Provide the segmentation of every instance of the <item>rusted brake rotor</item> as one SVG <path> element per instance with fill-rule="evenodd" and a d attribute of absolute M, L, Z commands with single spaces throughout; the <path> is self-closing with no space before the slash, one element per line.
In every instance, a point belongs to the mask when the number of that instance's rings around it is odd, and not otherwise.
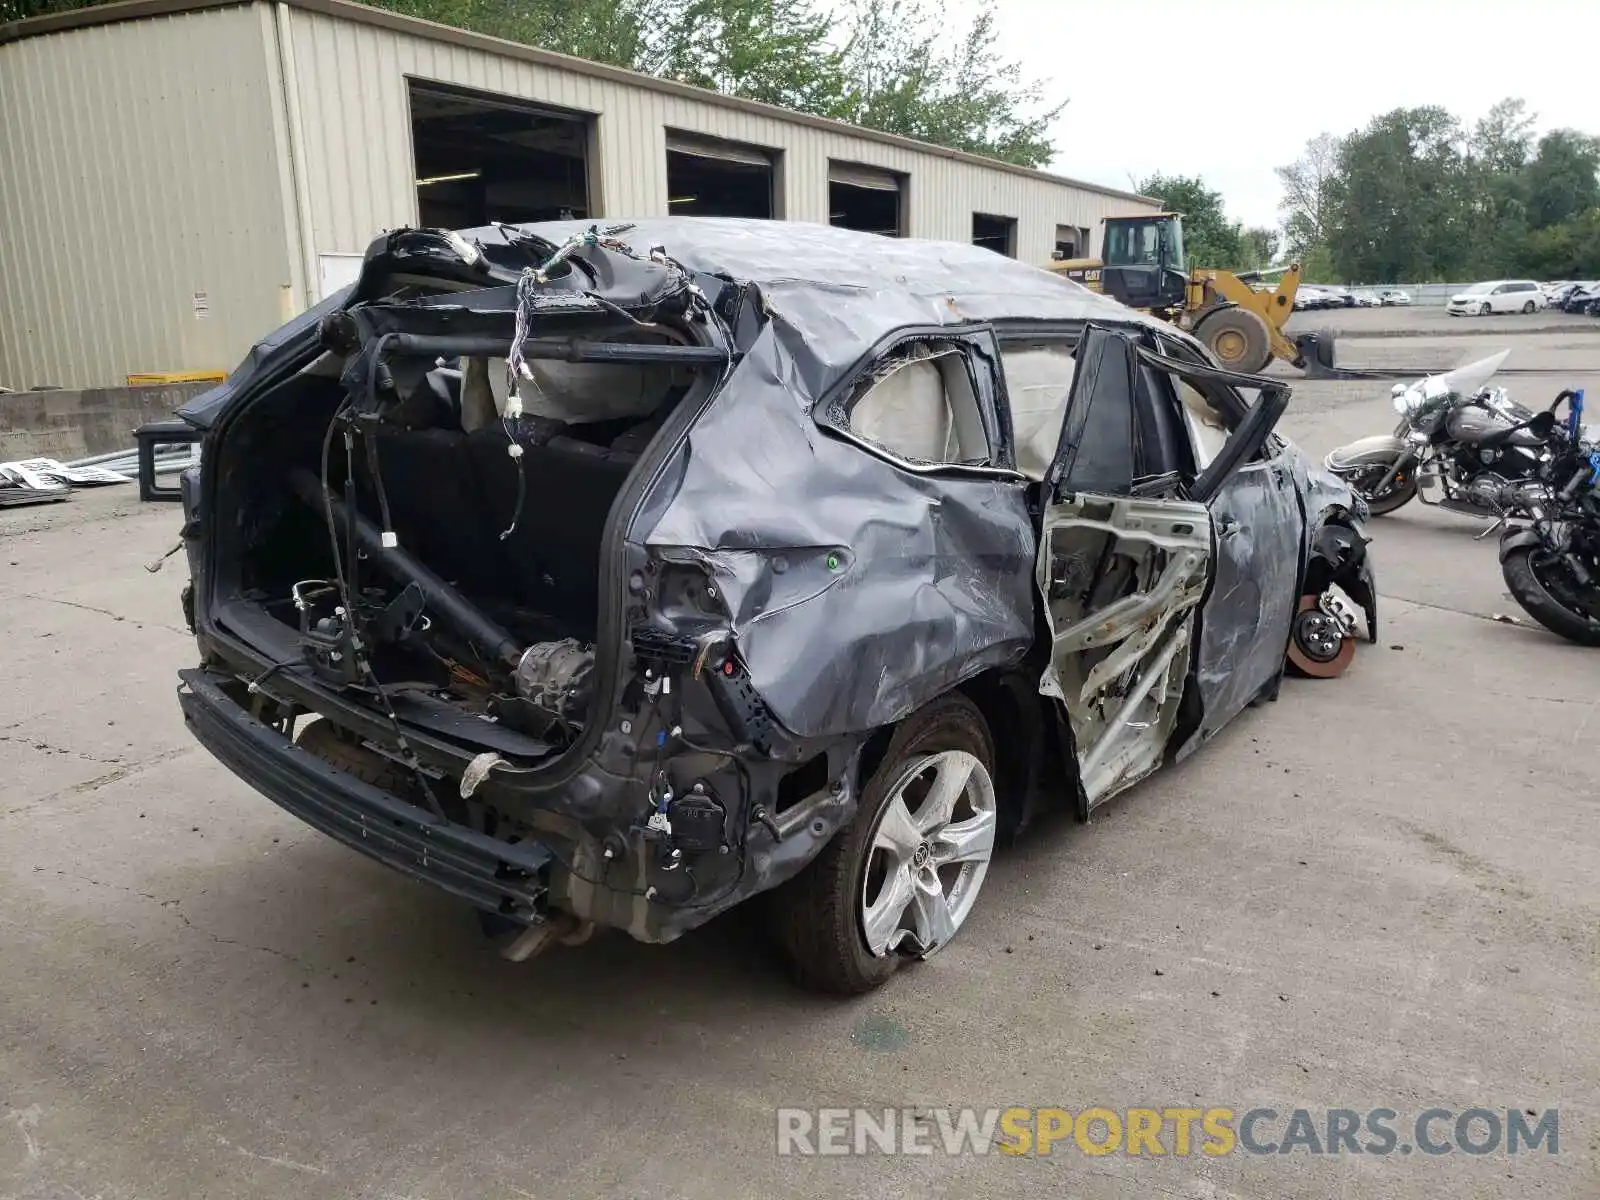
<path fill-rule="evenodd" d="M 1346 636 L 1335 619 L 1321 611 L 1318 596 L 1311 594 L 1301 596 L 1293 623 L 1287 657 L 1289 666 L 1299 674 L 1313 678 L 1334 678 L 1344 673 L 1355 655 L 1355 640 Z"/>

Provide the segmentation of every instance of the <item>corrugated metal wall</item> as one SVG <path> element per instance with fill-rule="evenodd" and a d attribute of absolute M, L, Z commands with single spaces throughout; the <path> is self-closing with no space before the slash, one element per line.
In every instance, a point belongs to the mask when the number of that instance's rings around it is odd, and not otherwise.
<path fill-rule="evenodd" d="M 1134 201 L 709 103 L 294 8 L 289 19 L 316 254 L 359 252 L 381 228 L 415 223 L 417 216 L 406 76 L 527 99 L 594 114 L 598 117 L 600 209 L 608 218 L 657 215 L 667 212 L 665 129 L 669 127 L 783 151 L 781 213 L 790 220 L 828 220 L 827 167 L 830 158 L 875 165 L 908 175 L 911 235 L 968 242 L 974 211 L 1018 218 L 1017 255 L 1025 261 L 1048 261 L 1058 223 L 1094 229 L 1105 214 L 1140 210 Z"/>
<path fill-rule="evenodd" d="M 417 222 L 407 77 L 435 81 L 595 114 L 600 162 L 591 165 L 600 212 L 612 218 L 666 213 L 665 129 L 669 128 L 781 151 L 779 212 L 790 220 L 827 221 L 829 159 L 873 165 L 908 176 L 909 231 L 913 236 L 969 241 L 974 211 L 1017 218 L 1017 255 L 1028 262 L 1048 260 L 1058 224 L 1094 229 L 1103 215 L 1139 208 L 1135 201 L 737 108 L 299 7 L 259 2 L 61 30 L 0 46 L 0 386 L 107 385 L 135 372 L 231 369 L 258 337 L 316 298 L 323 255 L 359 254 L 382 229 Z"/>
<path fill-rule="evenodd" d="M 277 71 L 263 35 L 269 9 L 244 6 L 71 30 L 0 45 L 0 382 L 15 389 L 40 384 L 75 386 L 116 383 L 132 372 L 231 369 L 256 337 L 282 321 L 281 284 L 294 284 L 272 113 Z"/>

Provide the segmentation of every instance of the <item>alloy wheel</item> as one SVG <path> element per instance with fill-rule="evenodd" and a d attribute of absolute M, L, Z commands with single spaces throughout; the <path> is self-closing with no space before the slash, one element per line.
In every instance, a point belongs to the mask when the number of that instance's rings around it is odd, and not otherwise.
<path fill-rule="evenodd" d="M 862 932 L 873 956 L 882 957 L 900 950 L 926 958 L 949 942 L 971 912 L 992 858 L 997 823 L 996 800 L 991 774 L 973 754 L 954 750 L 928 755 L 912 763 L 895 784 L 874 828 L 862 882 L 859 913 Z"/>

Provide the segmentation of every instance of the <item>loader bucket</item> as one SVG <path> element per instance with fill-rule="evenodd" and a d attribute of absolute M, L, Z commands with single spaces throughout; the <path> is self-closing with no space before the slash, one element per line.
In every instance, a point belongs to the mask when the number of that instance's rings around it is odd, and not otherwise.
<path fill-rule="evenodd" d="M 1325 329 L 1319 331 L 1296 334 L 1295 345 L 1299 361 L 1295 364 L 1305 371 L 1307 377 L 1313 379 L 1331 379 L 1343 377 L 1335 365 L 1335 336 L 1332 330 Z"/>

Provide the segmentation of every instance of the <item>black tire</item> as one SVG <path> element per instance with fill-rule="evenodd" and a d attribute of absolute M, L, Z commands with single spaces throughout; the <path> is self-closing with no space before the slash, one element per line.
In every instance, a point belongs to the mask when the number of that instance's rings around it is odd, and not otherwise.
<path fill-rule="evenodd" d="M 1418 489 L 1416 478 L 1413 472 L 1397 487 L 1392 487 L 1388 494 L 1379 499 L 1370 496 L 1366 491 L 1352 483 L 1352 489 L 1358 492 L 1367 503 L 1371 515 L 1378 516 L 1390 513 L 1402 507 L 1416 497 Z M 1383 475 L 1378 475 L 1371 481 L 1375 484 L 1380 481 Z M 1375 474 L 1380 468 L 1374 467 Z M 1387 472 L 1386 466 L 1382 471 Z"/>
<path fill-rule="evenodd" d="M 1531 314 L 1535 312 L 1536 307 L 1533 301 L 1530 300 L 1525 303 L 1522 309 L 1523 314 Z"/>
<path fill-rule="evenodd" d="M 1492 314 L 1492 308 L 1489 302 L 1484 302 L 1480 304 L 1479 311 L 1479 315 L 1486 317 Z"/>
<path fill-rule="evenodd" d="M 1512 595 L 1527 612 L 1547 630 L 1580 645 L 1600 647 L 1600 620 L 1573 612 L 1552 596 L 1536 573 L 1530 560 L 1537 547 L 1525 546 L 1511 550 L 1502 564 L 1503 577 Z"/>
<path fill-rule="evenodd" d="M 1208 348 L 1221 366 L 1229 370 L 1256 374 L 1266 367 L 1271 358 L 1271 340 L 1265 321 L 1251 311 L 1236 307 L 1221 309 L 1205 317 L 1196 327 L 1195 334 Z"/>
<path fill-rule="evenodd" d="M 992 737 L 982 714 L 966 696 L 951 693 L 911 715 L 898 726 L 882 758 L 864 786 L 857 815 L 799 874 L 773 892 L 768 901 L 772 932 L 788 960 L 796 981 L 806 990 L 835 995 L 861 995 L 881 985 L 905 960 L 904 954 L 872 955 L 857 915 L 874 830 L 895 784 L 912 761 L 930 753 L 958 749 L 973 754 L 993 776 L 994 756 Z"/>

